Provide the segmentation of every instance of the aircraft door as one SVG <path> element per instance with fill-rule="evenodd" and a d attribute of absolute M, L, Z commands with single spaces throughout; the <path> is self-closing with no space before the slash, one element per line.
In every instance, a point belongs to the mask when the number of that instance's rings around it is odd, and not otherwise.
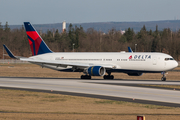
<path fill-rule="evenodd" d="M 167 61 L 165 59 L 164 62 L 164 68 L 166 68 Z"/>
<path fill-rule="evenodd" d="M 166 68 L 166 60 L 164 63 L 164 68 Z"/>
<path fill-rule="evenodd" d="M 156 65 L 157 63 L 157 57 L 155 56 L 153 56 L 153 65 Z"/>

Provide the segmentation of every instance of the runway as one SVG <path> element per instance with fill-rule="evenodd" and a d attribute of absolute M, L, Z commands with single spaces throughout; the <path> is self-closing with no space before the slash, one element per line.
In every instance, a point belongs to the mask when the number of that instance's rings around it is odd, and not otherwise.
<path fill-rule="evenodd" d="M 150 87 L 141 86 L 138 84 L 145 84 L 162 85 L 160 84 L 167 85 L 180 85 L 180 81 L 167 81 L 143 80 L 105 80 L 99 79 L 85 80 L 79 79 L 57 78 L 33 78 L 13 77 L 0 77 L 0 88 L 18 89 L 35 91 L 42 92 L 46 92 L 71 95 L 79 96 L 92 97 L 97 98 L 114 100 L 127 101 L 141 103 L 160 105 L 178 107 L 180 107 L 180 90 L 166 89 L 162 89 Z"/>

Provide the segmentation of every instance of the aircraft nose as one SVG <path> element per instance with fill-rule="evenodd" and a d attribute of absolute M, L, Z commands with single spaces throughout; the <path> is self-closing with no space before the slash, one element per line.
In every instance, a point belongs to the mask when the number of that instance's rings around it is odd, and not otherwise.
<path fill-rule="evenodd" d="M 173 66 L 174 68 L 178 66 L 178 62 L 176 60 L 173 64 Z"/>

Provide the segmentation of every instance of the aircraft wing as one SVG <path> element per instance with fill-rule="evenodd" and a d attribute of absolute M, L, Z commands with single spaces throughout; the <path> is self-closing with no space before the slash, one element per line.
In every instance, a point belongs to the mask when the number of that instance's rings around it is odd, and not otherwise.
<path fill-rule="evenodd" d="M 60 61 L 54 60 L 40 60 L 29 58 L 20 58 L 20 60 L 25 61 L 29 61 L 27 62 L 42 64 L 43 67 L 43 64 L 51 65 L 56 66 L 73 66 L 77 67 L 86 68 L 92 66 L 101 66 L 107 69 L 112 69 L 117 67 L 115 65 L 105 64 L 99 64 L 87 63 L 73 62 Z"/>

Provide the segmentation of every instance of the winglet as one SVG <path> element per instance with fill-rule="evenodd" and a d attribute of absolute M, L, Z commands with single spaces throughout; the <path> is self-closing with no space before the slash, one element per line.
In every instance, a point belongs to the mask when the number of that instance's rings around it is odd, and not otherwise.
<path fill-rule="evenodd" d="M 132 47 L 128 47 L 128 51 L 131 52 L 133 52 L 131 48 Z"/>
<path fill-rule="evenodd" d="M 6 45 L 3 44 L 4 47 L 6 51 L 11 58 L 17 59 L 17 57 L 13 55 L 13 53 L 8 49 Z"/>

